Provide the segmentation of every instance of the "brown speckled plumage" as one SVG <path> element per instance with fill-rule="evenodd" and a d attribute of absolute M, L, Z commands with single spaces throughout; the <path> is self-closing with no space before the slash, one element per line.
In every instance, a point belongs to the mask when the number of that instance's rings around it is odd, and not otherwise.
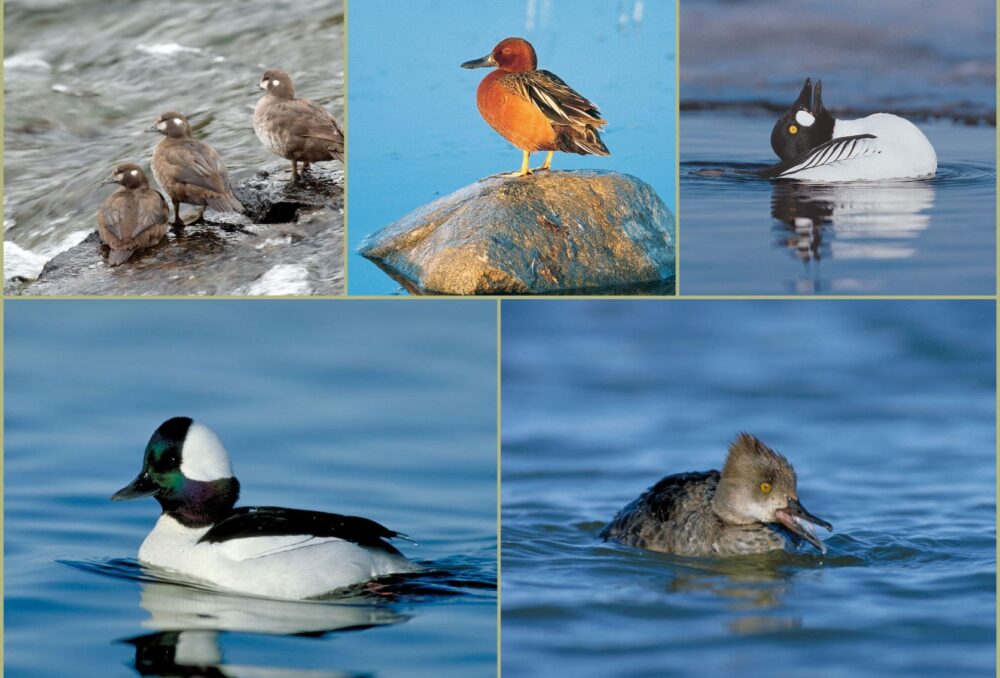
<path fill-rule="evenodd" d="M 125 163 L 114 168 L 112 175 L 105 183 L 116 183 L 122 186 L 106 198 L 97 212 L 98 232 L 101 239 L 110 249 L 108 264 L 116 267 L 128 260 L 136 250 L 152 247 L 165 237 L 169 216 L 169 209 L 161 194 L 149 188 L 147 179 L 141 167 L 131 163 Z"/>

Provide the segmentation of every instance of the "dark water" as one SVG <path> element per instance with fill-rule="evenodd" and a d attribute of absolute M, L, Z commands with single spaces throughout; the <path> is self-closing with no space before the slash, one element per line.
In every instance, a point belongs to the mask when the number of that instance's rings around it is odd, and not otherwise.
<path fill-rule="evenodd" d="M 232 675 L 316 675 L 457 676 L 494 675 L 496 663 L 496 313 L 494 304 L 436 302 L 98 301 L 84 303 L 22 300 L 5 304 L 5 667 L 7 676 L 128 676 L 157 659 L 179 665 L 221 666 Z M 289 506 L 364 515 L 407 534 L 419 544 L 399 543 L 400 550 L 432 570 L 373 593 L 333 601 L 302 603 L 257 599 L 167 583 L 137 568 L 135 553 L 160 511 L 150 499 L 113 504 L 108 497 L 137 473 L 146 441 L 160 421 L 186 413 L 214 427 L 226 444 L 242 486 L 241 504 Z M 156 675 L 173 675 L 160 664 Z"/>
<path fill-rule="evenodd" d="M 946 121 L 919 123 L 939 154 L 939 171 L 933 180 L 822 185 L 770 181 L 740 173 L 775 161 L 768 141 L 775 117 L 747 116 L 732 112 L 683 113 L 680 176 L 682 217 L 680 290 L 688 294 L 813 294 L 992 294 L 995 290 L 996 204 L 995 127 L 967 127 Z"/>
<path fill-rule="evenodd" d="M 99 185 L 117 162 L 136 161 L 146 168 L 158 135 L 143 132 L 162 111 L 177 110 L 190 117 L 195 137 L 208 142 L 220 153 L 234 182 L 261 169 L 286 173 L 286 164 L 263 147 L 252 131 L 252 112 L 260 91 L 256 86 L 264 69 L 279 66 L 294 76 L 298 95 L 312 99 L 344 120 L 344 12 L 342 0 L 252 0 L 238 3 L 194 0 L 120 2 L 116 1 L 14 0 L 4 3 L 5 34 L 4 57 L 5 280 L 19 274 L 33 279 L 47 260 L 80 241 L 96 227 L 95 211 L 112 189 Z M 343 291 L 343 214 L 325 210 L 329 234 L 296 244 L 275 228 L 266 228 L 233 249 L 231 260 L 261 273 L 257 294 L 295 289 L 300 293 L 337 293 Z M 225 270 L 204 270 L 210 288 L 234 294 L 237 280 L 227 280 Z"/>
<path fill-rule="evenodd" d="M 403 294 L 402 288 L 355 251 L 367 235 L 427 203 L 489 175 L 518 169 L 522 155 L 483 121 L 476 107 L 476 88 L 488 70 L 461 70 L 460 63 L 486 55 L 503 37 L 522 36 L 534 44 L 541 67 L 552 71 L 598 105 L 609 123 L 603 136 L 612 154 L 610 158 L 556 154 L 554 168 L 589 168 L 625 172 L 648 182 L 672 211 L 675 207 L 675 97 L 674 3 L 637 0 L 538 0 L 466 2 L 363 0 L 350 5 L 350 193 L 349 202 L 350 294 Z M 532 166 L 540 164 L 544 156 L 534 154 Z"/>
<path fill-rule="evenodd" d="M 504 675 L 660 676 L 665 675 L 995 675 L 996 549 L 994 303 L 970 301 L 674 302 L 505 302 L 503 319 L 502 588 Z M 790 458 L 798 473 L 799 496 L 811 511 L 833 523 L 826 557 L 807 547 L 800 552 L 722 561 L 677 558 L 601 543 L 596 534 L 613 514 L 664 474 L 721 467 L 726 445 L 739 429 L 753 432 Z"/>

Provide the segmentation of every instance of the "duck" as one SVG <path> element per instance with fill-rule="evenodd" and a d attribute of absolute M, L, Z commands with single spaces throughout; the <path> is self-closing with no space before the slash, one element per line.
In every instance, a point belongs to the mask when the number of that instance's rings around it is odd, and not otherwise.
<path fill-rule="evenodd" d="M 296 98 L 294 84 L 288 73 L 279 69 L 271 69 L 264 72 L 258 85 L 266 92 L 256 104 L 253 119 L 254 130 L 261 143 L 274 154 L 292 161 L 292 182 L 298 181 L 298 162 L 303 162 L 303 172 L 308 171 L 310 163 L 344 159 L 345 137 L 341 126 L 335 118 L 323 108 L 306 99 Z"/>
<path fill-rule="evenodd" d="M 500 41 L 487 56 L 464 62 L 460 67 L 470 69 L 492 67 L 496 69 L 482 80 L 477 91 L 477 104 L 480 114 L 491 127 L 523 153 L 522 166 L 507 176 L 522 177 L 536 171 L 549 171 L 555 151 L 587 155 L 609 156 L 610 152 L 599 135 L 600 129 L 607 124 L 596 105 L 581 95 L 556 75 L 546 70 L 538 70 L 535 50 L 528 41 L 518 37 L 510 37 Z M 544 164 L 533 170 L 529 168 L 530 153 L 548 151 Z"/>
<path fill-rule="evenodd" d="M 165 200 L 160 193 L 149 188 L 147 177 L 141 166 L 134 163 L 123 163 L 114 167 L 110 177 L 104 180 L 101 184 L 118 184 L 120 188 L 108 196 L 98 209 L 97 216 L 99 237 L 110 249 L 108 260 L 109 266 L 118 266 L 129 260 L 137 250 L 150 248 L 162 241 L 166 234 L 170 212 Z"/>
<path fill-rule="evenodd" d="M 887 113 L 877 113 L 860 119 L 846 120 L 835 119 L 822 102 L 822 82 L 818 80 L 814 90 L 811 79 L 807 78 L 797 99 L 772 128 L 771 145 L 780 162 L 756 171 L 759 176 L 771 179 L 786 179 L 830 183 L 837 182 L 924 179 L 935 176 L 937 168 L 936 152 L 924 133 L 913 123 L 899 116 Z"/>
<path fill-rule="evenodd" d="M 173 202 L 175 227 L 183 227 L 185 223 L 180 216 L 180 203 L 202 206 L 201 211 L 191 223 L 202 222 L 207 207 L 219 212 L 244 213 L 243 206 L 233 193 L 226 166 L 217 152 L 209 144 L 193 139 L 192 130 L 187 117 L 175 111 L 169 111 L 161 114 L 147 131 L 160 133 L 164 136 L 154 148 L 151 165 L 156 180 Z"/>
<path fill-rule="evenodd" d="M 669 475 L 661 479 L 620 511 L 600 532 L 601 539 L 647 550 L 684 556 L 723 557 L 756 554 L 797 548 L 805 540 L 825 555 L 826 548 L 813 529 L 813 524 L 832 530 L 832 524 L 806 511 L 798 497 L 796 472 L 787 459 L 751 434 L 741 432 L 730 445 L 722 471 L 692 472 Z"/>
<path fill-rule="evenodd" d="M 221 589 L 271 598 L 290 599 L 317 598 L 391 574 L 416 572 L 422 569 L 403 555 L 389 540 L 407 537 L 367 518 L 308 510 L 266 506 L 235 507 L 241 487 L 232 470 L 229 454 L 217 434 L 205 425 L 183 415 L 166 420 L 154 432 L 145 448 L 142 469 L 135 479 L 112 496 L 113 502 L 151 496 L 161 505 L 161 515 L 137 551 L 140 563 Z"/>

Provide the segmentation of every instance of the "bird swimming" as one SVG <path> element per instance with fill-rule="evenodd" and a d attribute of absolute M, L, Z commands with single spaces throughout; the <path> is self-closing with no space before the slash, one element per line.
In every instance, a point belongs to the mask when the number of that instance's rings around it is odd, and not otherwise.
<path fill-rule="evenodd" d="M 323 108 L 306 99 L 295 97 L 294 83 L 288 73 L 278 69 L 269 69 L 262 76 L 258 86 L 266 92 L 255 107 L 253 125 L 256 135 L 264 146 L 277 155 L 292 161 L 292 182 L 298 179 L 298 162 L 303 162 L 303 171 L 308 171 L 310 163 L 333 160 L 343 161 L 345 141 L 343 130 L 334 117 Z"/>
<path fill-rule="evenodd" d="M 241 488 L 232 471 L 229 456 L 219 437 L 209 428 L 187 417 L 173 417 L 159 426 L 146 445 L 141 473 L 128 485 L 112 495 L 114 501 L 153 495 L 163 509 L 160 517 L 140 547 L 138 557 L 141 562 L 209 583 L 221 588 L 268 597 L 292 599 L 312 598 L 389 574 L 420 571 L 420 567 L 406 559 L 388 540 L 406 537 L 366 518 L 322 512 L 266 506 L 234 508 Z"/>
<path fill-rule="evenodd" d="M 822 101 L 822 83 L 818 80 L 814 91 L 811 80 L 807 77 L 799 96 L 787 112 L 782 115 L 772 129 L 771 146 L 781 161 L 757 171 L 758 175 L 766 178 L 803 180 L 822 182 L 866 181 L 929 178 L 936 174 L 937 157 L 932 145 L 916 125 L 896 115 L 879 113 L 855 120 L 837 120 L 825 107 Z"/>
<path fill-rule="evenodd" d="M 666 476 L 621 510 L 600 534 L 602 539 L 653 551 L 690 556 L 728 556 L 762 553 L 798 545 L 803 538 L 825 554 L 826 547 L 811 528 L 814 524 L 832 531 L 832 525 L 808 512 L 798 499 L 796 474 L 788 460 L 750 434 L 740 433 L 730 445 L 722 471 L 692 472 Z"/>
<path fill-rule="evenodd" d="M 147 131 L 165 135 L 154 148 L 151 165 L 156 180 L 172 200 L 174 209 L 174 226 L 184 226 L 179 213 L 180 203 L 203 206 L 194 223 L 201 221 L 207 207 L 220 212 L 232 212 L 243 213 L 243 207 L 232 191 L 226 167 L 219 155 L 210 145 L 192 138 L 192 130 L 186 117 L 176 111 L 162 113 Z"/>
<path fill-rule="evenodd" d="M 538 70 L 535 50 L 527 40 L 511 36 L 497 44 L 489 55 L 462 64 L 462 68 L 496 67 L 481 82 L 477 91 L 477 105 L 482 116 L 491 127 L 523 152 L 522 168 L 508 176 L 523 176 L 533 173 L 529 166 L 530 152 L 549 151 L 546 160 L 536 171 L 550 170 L 554 151 L 605 156 L 611 155 L 598 133 L 606 123 L 596 105 L 578 93 L 557 76 L 547 70 Z"/>
<path fill-rule="evenodd" d="M 105 199 L 97 212 L 98 232 L 101 240 L 110 247 L 108 265 L 117 266 L 127 261 L 136 250 L 152 247 L 161 241 L 165 236 L 170 213 L 166 202 L 160 193 L 149 188 L 145 173 L 139 165 L 132 163 L 125 163 L 115 167 L 111 175 L 103 184 L 115 183 L 122 186 Z"/>

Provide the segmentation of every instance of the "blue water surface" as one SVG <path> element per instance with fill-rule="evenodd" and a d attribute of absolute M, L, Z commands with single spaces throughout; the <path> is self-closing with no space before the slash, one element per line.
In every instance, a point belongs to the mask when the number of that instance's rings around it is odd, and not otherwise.
<path fill-rule="evenodd" d="M 608 124 L 603 136 L 612 154 L 610 158 L 556 154 L 554 169 L 590 168 L 625 172 L 650 183 L 671 211 L 675 206 L 675 7 L 672 1 L 545 0 L 462 2 L 363 0 L 349 6 L 348 114 L 350 119 L 348 195 L 349 287 L 350 294 L 402 294 L 402 288 L 356 251 L 363 238 L 423 205 L 488 175 L 516 170 L 522 154 L 483 121 L 476 107 L 476 87 L 489 70 L 461 70 L 460 63 L 488 54 L 496 43 L 508 36 L 522 36 L 534 44 L 541 68 L 550 70 L 599 106 Z M 535 154 L 532 166 L 542 163 L 544 154 Z"/>
<path fill-rule="evenodd" d="M 169 656 L 180 666 L 220 667 L 228 675 L 318 675 L 453 676 L 495 675 L 496 659 L 496 309 L 494 304 L 467 302 L 398 303 L 393 301 L 8 301 L 5 305 L 5 667 L 7 676 L 130 676 Z M 419 544 L 398 543 L 405 554 L 440 572 L 412 582 L 411 593 L 370 597 L 345 602 L 299 603 L 246 598 L 147 580 L 133 559 L 160 510 L 151 498 L 112 504 L 109 496 L 136 476 L 149 435 L 165 418 L 189 414 L 212 427 L 225 442 L 242 487 L 241 505 L 277 505 L 362 515 L 408 535 Z"/>
<path fill-rule="evenodd" d="M 996 659 L 995 304 L 991 301 L 534 301 L 504 302 L 502 337 L 502 659 L 504 676 L 646 676 L 994 676 Z M 834 524 L 833 534 L 821 531 L 829 551 L 824 557 L 814 549 L 733 559 L 679 558 L 601 542 L 597 533 L 617 511 L 666 474 L 722 468 L 727 445 L 741 429 L 753 433 L 788 457 L 798 473 L 798 495 L 808 510 Z"/>

